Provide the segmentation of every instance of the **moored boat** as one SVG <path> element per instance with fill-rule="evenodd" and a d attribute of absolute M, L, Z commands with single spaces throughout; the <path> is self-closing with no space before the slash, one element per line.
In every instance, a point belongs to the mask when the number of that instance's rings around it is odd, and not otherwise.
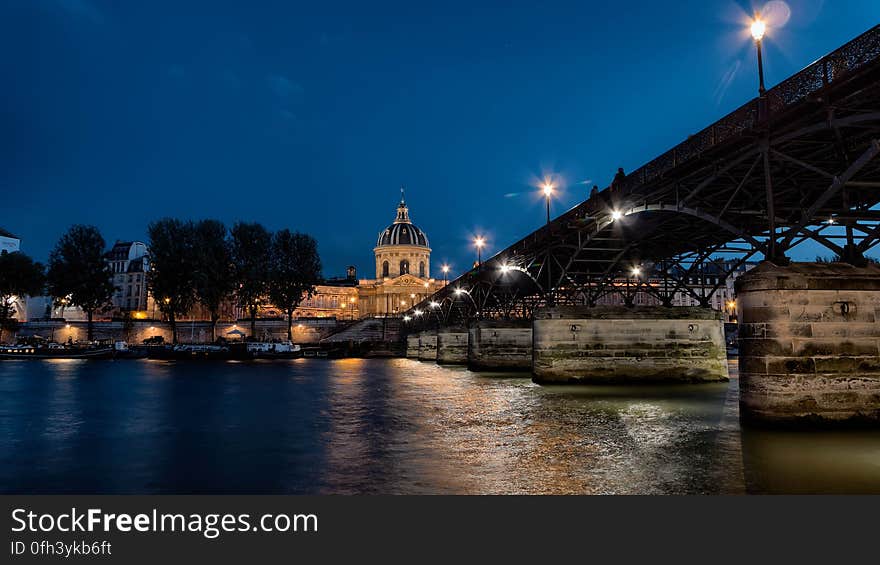
<path fill-rule="evenodd" d="M 51 347 L 41 347 L 29 345 L 17 345 L 13 346 L 0 346 L 0 359 L 108 359 L 114 357 L 114 349 L 110 347 L 63 347 L 59 346 Z"/>

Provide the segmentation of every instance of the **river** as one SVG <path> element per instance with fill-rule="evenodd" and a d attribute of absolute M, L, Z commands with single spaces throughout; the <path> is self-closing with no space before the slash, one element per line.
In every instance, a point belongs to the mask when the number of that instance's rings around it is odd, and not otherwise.
<path fill-rule="evenodd" d="M 629 387 L 537 386 L 525 375 L 474 373 L 464 369 L 404 359 L 302 359 L 278 362 L 182 362 L 143 360 L 94 361 L 70 360 L 0 362 L 0 493 L 143 493 L 456 494 L 520 493 L 553 494 L 880 493 L 880 431 L 786 432 L 743 428 L 739 424 L 736 377 L 723 384 Z"/>

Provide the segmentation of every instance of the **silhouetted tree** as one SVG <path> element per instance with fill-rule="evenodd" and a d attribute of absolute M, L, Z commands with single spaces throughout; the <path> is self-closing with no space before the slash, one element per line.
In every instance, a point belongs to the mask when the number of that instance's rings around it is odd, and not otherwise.
<path fill-rule="evenodd" d="M 194 228 L 192 223 L 170 218 L 166 218 L 151 223 L 148 228 L 150 255 L 150 269 L 148 284 L 158 307 L 167 317 L 172 327 L 172 342 L 178 344 L 178 334 L 176 324 L 177 317 L 190 311 L 195 302 L 194 266 L 196 253 L 194 247 Z"/>
<path fill-rule="evenodd" d="M 59 301 L 66 300 L 65 304 L 71 304 L 79 307 L 86 312 L 88 321 L 87 330 L 88 340 L 93 340 L 93 317 L 96 310 L 107 305 L 115 289 L 111 280 L 112 274 L 109 266 L 104 259 L 105 242 L 96 226 L 74 225 L 60 239 L 50 254 L 47 280 L 49 294 Z"/>
<path fill-rule="evenodd" d="M 45 273 L 43 265 L 34 261 L 28 256 L 20 252 L 2 252 L 0 256 L 0 342 L 2 342 L 3 329 L 11 326 L 13 304 L 16 297 L 29 296 L 36 296 L 42 294 L 45 286 Z"/>
<path fill-rule="evenodd" d="M 270 273 L 272 238 L 270 233 L 259 223 L 249 223 L 237 222 L 231 230 L 231 245 L 233 262 L 235 274 L 236 294 L 239 305 L 248 310 L 251 321 L 251 337 L 256 334 L 256 317 L 268 291 L 268 282 Z"/>
<path fill-rule="evenodd" d="M 230 296 L 234 290 L 235 283 L 230 244 L 228 240 L 226 227 L 221 222 L 214 220 L 202 220 L 195 225 L 194 238 L 194 247 L 196 251 L 194 261 L 194 279 L 196 299 L 210 312 L 212 335 L 212 341 L 216 340 L 216 325 L 220 315 L 220 307 L 224 299 Z"/>
<path fill-rule="evenodd" d="M 292 316 L 294 311 L 306 296 L 311 297 L 321 276 L 321 264 L 315 239 L 309 235 L 298 233 L 293 233 L 286 229 L 273 234 L 268 295 L 272 303 L 286 313 L 288 324 L 288 339 L 292 340 Z"/>

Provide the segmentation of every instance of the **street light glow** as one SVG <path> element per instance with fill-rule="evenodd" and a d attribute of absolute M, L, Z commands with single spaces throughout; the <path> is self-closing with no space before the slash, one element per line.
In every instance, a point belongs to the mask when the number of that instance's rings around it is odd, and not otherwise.
<path fill-rule="evenodd" d="M 439 307 L 439 303 L 435 301 L 431 301 L 429 304 L 429 306 L 433 309 L 435 309 Z"/>
<path fill-rule="evenodd" d="M 623 216 L 623 215 L 620 211 L 616 210 L 614 210 L 611 215 L 613 221 L 620 220 Z"/>
<path fill-rule="evenodd" d="M 403 319 L 405 322 L 409 322 L 411 319 L 411 317 L 409 316 L 404 316 Z"/>
<path fill-rule="evenodd" d="M 638 277 L 641 273 L 641 271 L 639 267 L 633 267 L 631 271 L 632 275 Z"/>
<path fill-rule="evenodd" d="M 479 249 L 481 249 L 484 245 L 485 247 L 485 238 L 481 236 L 476 236 L 474 239 L 474 245 Z"/>
<path fill-rule="evenodd" d="M 545 182 L 544 182 L 542 186 L 543 192 L 546 197 L 550 197 L 553 193 L 555 186 L 551 183 L 549 181 Z"/>
<path fill-rule="evenodd" d="M 501 265 L 500 269 L 502 273 L 506 273 L 510 271 L 511 269 L 510 265 L 504 264 L 502 265 Z"/>
<path fill-rule="evenodd" d="M 761 41 L 766 31 L 766 25 L 764 21 L 759 18 L 756 18 L 751 25 L 750 30 L 751 34 L 755 41 Z"/>
<path fill-rule="evenodd" d="M 417 317 L 422 315 L 422 311 L 418 309 L 414 310 L 414 315 L 417 316 Z"/>
<path fill-rule="evenodd" d="M 445 274 L 447 274 L 450 270 L 450 269 L 449 265 L 445 264 L 441 267 L 442 272 Z"/>

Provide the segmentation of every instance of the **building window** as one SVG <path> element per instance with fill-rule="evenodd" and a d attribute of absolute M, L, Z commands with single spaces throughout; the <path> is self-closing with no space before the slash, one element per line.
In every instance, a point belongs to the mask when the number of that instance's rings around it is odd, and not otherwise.
<path fill-rule="evenodd" d="M 389 265 L 388 261 L 384 261 L 382 265 L 382 276 L 384 277 L 388 277 L 389 275 Z"/>
<path fill-rule="evenodd" d="M 408 260 L 405 259 L 400 261 L 400 268 L 399 273 L 400 275 L 409 274 L 410 270 L 410 266 Z"/>
<path fill-rule="evenodd" d="M 425 278 L 425 264 L 423 260 L 419 264 L 419 277 L 421 278 Z"/>

